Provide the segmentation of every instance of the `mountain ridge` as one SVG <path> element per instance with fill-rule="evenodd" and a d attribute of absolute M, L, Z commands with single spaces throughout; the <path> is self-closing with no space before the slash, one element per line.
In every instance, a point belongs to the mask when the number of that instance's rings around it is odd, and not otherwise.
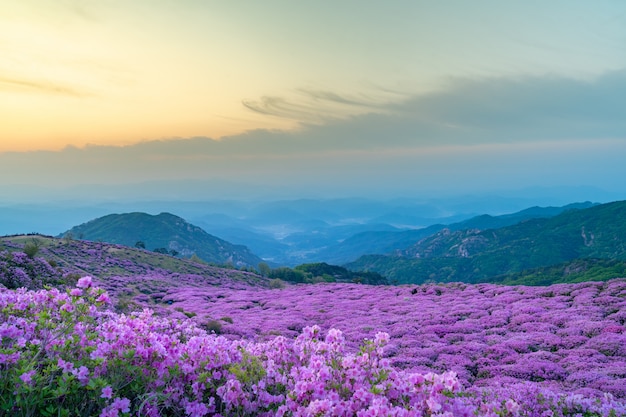
<path fill-rule="evenodd" d="M 378 254 L 383 255 L 401 251 L 409 247 L 417 241 L 433 235 L 442 230 L 447 229 L 455 231 L 466 229 L 481 229 L 501 227 L 515 224 L 528 219 L 550 217 L 557 215 L 565 211 L 592 207 L 598 204 L 587 201 L 569 204 L 564 206 L 556 207 L 551 206 L 545 207 L 534 206 L 511 214 L 497 215 L 482 214 L 468 219 L 448 224 L 436 223 L 420 229 L 393 231 L 369 231 L 356 234 L 345 240 L 322 251 L 320 256 L 330 263 L 343 264 L 357 260 L 352 256 L 359 251 L 366 255 Z"/>
<path fill-rule="evenodd" d="M 369 270 L 380 273 L 392 281 L 402 283 L 417 283 L 437 281 L 446 282 L 454 281 L 479 282 L 491 277 L 517 273 L 527 270 L 568 263 L 581 259 L 611 259 L 626 262 L 626 201 L 618 201 L 581 209 L 567 210 L 553 217 L 528 219 L 512 225 L 499 228 L 481 230 L 469 228 L 456 231 L 446 228 L 422 239 L 410 247 L 393 255 L 364 256 L 345 266 L 350 269 Z"/>
<path fill-rule="evenodd" d="M 236 245 L 208 233 L 202 229 L 173 214 L 164 212 L 157 215 L 152 215 L 140 212 L 111 214 L 100 217 L 71 228 L 57 237 L 70 236 L 81 240 L 102 241 L 131 247 L 135 246 L 177 254 L 186 258 L 196 255 L 204 261 L 219 264 L 231 264 L 238 267 L 248 266 L 256 267 L 262 260 L 243 245 Z"/>

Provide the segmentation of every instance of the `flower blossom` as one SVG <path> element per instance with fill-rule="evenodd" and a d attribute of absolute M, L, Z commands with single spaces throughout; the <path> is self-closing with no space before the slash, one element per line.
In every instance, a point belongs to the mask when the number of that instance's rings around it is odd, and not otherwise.
<path fill-rule="evenodd" d="M 90 276 L 84 276 L 77 281 L 76 287 L 84 289 L 89 288 L 92 286 L 92 277 Z"/>

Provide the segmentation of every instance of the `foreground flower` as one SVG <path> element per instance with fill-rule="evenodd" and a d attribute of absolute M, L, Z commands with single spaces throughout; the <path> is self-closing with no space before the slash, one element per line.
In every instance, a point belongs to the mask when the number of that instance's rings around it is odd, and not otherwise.
<path fill-rule="evenodd" d="M 112 398 L 112 395 L 113 391 L 111 387 L 112 386 L 107 386 L 102 389 L 102 391 L 101 398 L 105 398 L 108 399 Z"/>
<path fill-rule="evenodd" d="M 80 278 L 77 283 L 76 286 L 79 288 L 83 289 L 90 288 L 92 285 L 92 277 L 90 276 L 85 276 L 81 278 Z"/>

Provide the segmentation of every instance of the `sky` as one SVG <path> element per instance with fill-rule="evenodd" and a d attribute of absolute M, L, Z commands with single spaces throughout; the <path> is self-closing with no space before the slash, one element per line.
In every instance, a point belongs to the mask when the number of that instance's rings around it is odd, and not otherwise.
<path fill-rule="evenodd" d="M 478 193 L 565 187 L 582 191 L 573 197 L 587 200 L 589 190 L 601 190 L 614 199 L 626 199 L 626 35 L 626 3 L 622 1 L 447 1 L 391 0 L 387 1 L 187 0 L 0 0 L 0 189 L 5 201 L 48 196 L 102 198 L 206 198 L 227 195 L 327 196 Z"/>

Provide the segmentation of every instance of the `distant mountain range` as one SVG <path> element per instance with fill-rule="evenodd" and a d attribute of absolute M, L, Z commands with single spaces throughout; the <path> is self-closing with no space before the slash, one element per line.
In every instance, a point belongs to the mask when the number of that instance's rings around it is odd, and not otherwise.
<path fill-rule="evenodd" d="M 366 254 L 385 254 L 404 249 L 421 239 L 442 229 L 473 218 L 477 221 L 504 221 L 508 223 L 475 226 L 480 227 L 501 227 L 526 218 L 555 215 L 549 211 L 560 211 L 562 207 L 536 208 L 537 213 L 522 211 L 538 201 L 561 201 L 557 199 L 532 199 L 529 190 L 505 198 L 492 195 L 459 196 L 454 198 L 399 198 L 384 200 L 365 198 L 266 200 L 260 199 L 242 201 L 212 199 L 195 201 L 171 200 L 142 201 L 116 200 L 95 202 L 85 201 L 64 201 L 11 204 L 5 201 L 0 202 L 0 235 L 31 233 L 58 236 L 73 227 L 112 213 L 146 213 L 152 215 L 165 212 L 174 214 L 214 236 L 236 245 L 245 245 L 253 253 L 273 266 L 295 266 L 300 264 L 325 262 L 340 265 L 353 261 Z M 156 249 L 150 242 L 145 242 L 148 249 Z M 161 242 L 158 247 L 170 248 Z"/>
<path fill-rule="evenodd" d="M 364 208 L 354 213 L 365 217 L 359 222 L 357 217 L 351 223 L 346 220 L 357 203 L 347 200 L 333 205 L 333 211 L 324 209 L 324 205 L 315 201 L 304 201 L 287 203 L 273 203 L 260 206 L 258 212 L 246 213 L 239 212 L 237 217 L 221 214 L 208 215 L 195 221 L 193 225 L 179 217 L 168 213 L 153 215 L 139 212 L 107 215 L 74 227 L 58 236 L 70 233 L 74 238 L 115 243 L 131 247 L 141 244 L 147 249 L 165 251 L 187 258 L 195 254 L 207 262 L 255 267 L 263 260 L 274 266 L 324 262 L 335 265 L 347 264 L 365 255 L 387 255 L 403 251 L 421 240 L 445 230 L 452 231 L 492 229 L 512 225 L 528 219 L 547 218 L 569 210 L 589 208 L 596 204 L 591 202 L 577 203 L 559 207 L 533 207 L 515 213 L 495 216 L 485 214 L 458 221 L 453 217 L 446 218 L 453 221 L 445 225 L 431 220 L 431 225 L 420 228 L 404 228 L 377 221 L 403 219 L 413 224 L 420 222 L 428 223 L 428 218 L 411 217 L 409 207 L 396 206 L 395 213 L 380 214 L 385 210 L 373 206 L 369 214 Z M 338 223 L 337 219 L 344 219 L 346 224 Z"/>
<path fill-rule="evenodd" d="M 434 207 L 402 201 L 384 204 L 374 204 L 366 200 L 348 199 L 328 202 L 309 200 L 267 203 L 259 206 L 257 211 L 247 213 L 213 214 L 195 218 L 194 223 L 213 234 L 229 241 L 248 246 L 252 251 L 272 264 L 293 266 L 298 264 L 323 262 L 340 265 L 353 261 L 366 254 L 388 254 L 408 247 L 416 242 L 445 228 L 456 230 L 468 228 L 491 228 L 511 225 L 526 219 L 553 216 L 567 210 L 592 207 L 594 202 L 575 203 L 560 207 L 533 207 L 510 214 L 494 216 L 485 214 L 477 216 L 470 213 L 448 215 Z"/>
<path fill-rule="evenodd" d="M 541 272 L 551 274 L 550 282 L 558 282 L 559 275 L 578 273 L 581 280 L 586 278 L 583 273 L 602 265 L 619 274 L 626 259 L 626 201 L 621 201 L 584 208 L 585 204 L 553 210 L 535 208 L 497 219 L 482 216 L 444 228 L 423 238 L 416 243 L 391 255 L 372 255 L 364 256 L 346 266 L 350 269 L 377 272 L 387 277 L 391 282 L 402 283 L 447 282 L 458 281 L 471 282 L 515 280 L 523 284 L 525 275 L 537 280 Z M 503 227 L 509 220 L 514 223 Z M 549 216 L 559 210 L 560 214 Z M 524 219 L 525 214 L 533 217 Z"/>
<path fill-rule="evenodd" d="M 129 247 L 136 247 L 179 256 L 185 258 L 189 258 L 195 255 L 204 261 L 221 265 L 228 264 L 238 267 L 247 266 L 256 268 L 262 259 L 255 255 L 246 246 L 233 244 L 212 235 L 179 217 L 169 213 L 154 214 L 138 213 L 110 214 L 71 228 L 59 236 L 69 236 L 80 240 L 97 241 L 123 245 Z"/>
<path fill-rule="evenodd" d="M 366 248 L 377 245 L 395 248 L 392 253 L 365 255 L 343 267 L 360 274 L 352 275 L 342 268 L 324 263 L 310 263 L 296 267 L 294 271 L 323 280 L 345 280 L 376 283 L 415 284 L 435 282 L 490 282 L 507 284 L 546 285 L 561 282 L 575 282 L 626 277 L 626 200 L 604 204 L 580 203 L 558 208 L 533 208 L 502 216 L 480 216 L 447 225 L 434 225 L 423 229 L 406 231 L 377 231 L 358 233 L 346 241 L 362 241 Z M 244 246 L 231 244 L 172 214 L 127 213 L 107 215 L 72 228 L 60 237 L 14 235 L 0 238 L 0 250 L 19 250 L 27 244 L 37 244 L 43 257 L 68 271 L 102 277 L 160 273 L 216 276 L 222 274 L 220 268 L 204 271 L 208 266 L 182 258 L 197 257 L 208 262 L 242 268 L 257 267 L 263 261 Z M 289 273 L 289 268 L 271 269 L 270 278 L 275 278 L 275 273 Z M 242 271 L 246 280 L 258 280 L 262 277 Z M 384 277 L 370 276 L 362 272 L 378 273 Z M 418 232 L 425 235 L 416 239 Z"/>
<path fill-rule="evenodd" d="M 407 248 L 422 239 L 435 234 L 444 229 L 455 231 L 470 229 L 484 230 L 513 225 L 522 221 L 535 218 L 548 218 L 559 214 L 567 210 L 589 208 L 597 204 L 588 202 L 574 203 L 560 207 L 532 207 L 515 213 L 496 216 L 484 214 L 446 225 L 442 224 L 434 224 L 424 228 L 409 230 L 390 230 L 384 231 L 370 230 L 356 234 L 345 240 L 320 251 L 317 256 L 329 263 L 344 264 L 356 260 L 359 256 L 367 254 L 389 254 Z"/>

